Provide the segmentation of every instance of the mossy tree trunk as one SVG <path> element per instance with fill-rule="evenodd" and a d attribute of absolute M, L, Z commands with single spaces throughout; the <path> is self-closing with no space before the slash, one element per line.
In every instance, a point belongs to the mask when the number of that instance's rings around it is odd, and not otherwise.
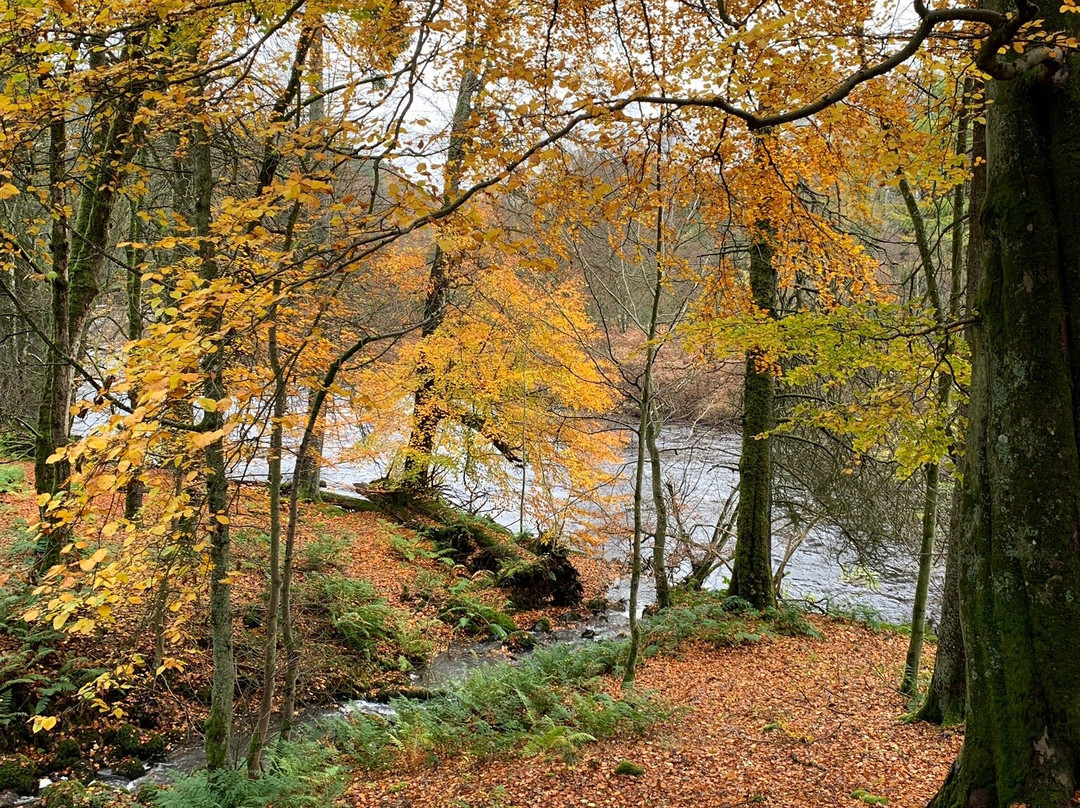
<path fill-rule="evenodd" d="M 1059 808 L 1069 804 L 1080 780 L 1080 667 L 1076 659 L 1076 639 L 1080 634 L 1080 189 L 1080 54 L 1070 54 L 1051 79 L 1045 65 L 1010 80 L 989 83 L 987 122 L 987 193 L 981 216 L 984 241 L 984 270 L 977 305 L 982 320 L 973 330 L 973 372 L 962 505 L 963 538 L 960 550 L 960 605 L 968 668 L 965 745 L 933 804 L 937 808 L 1026 805 L 1032 808 Z M 1040 12 L 1049 29 L 1080 37 L 1080 15 L 1059 13 L 1056 3 Z M 1001 12 L 1015 11 L 1013 4 L 996 0 L 988 5 Z"/>
<path fill-rule="evenodd" d="M 118 195 L 122 172 L 135 151 L 133 145 L 139 134 L 131 130 L 138 107 L 138 94 L 128 87 L 103 120 L 91 120 L 90 143 L 94 159 L 79 196 L 74 221 L 69 221 L 64 211 L 66 202 L 68 135 L 65 109 L 57 110 L 49 126 L 49 167 L 50 205 L 54 212 L 50 233 L 51 326 L 35 441 L 35 493 L 54 495 L 66 484 L 71 468 L 66 460 L 48 464 L 48 459 L 69 441 L 70 407 L 75 388 L 72 362 L 79 350 L 80 338 L 99 291 L 101 269 L 107 249 L 110 220 Z M 35 565 L 35 574 L 41 574 L 60 561 L 60 551 L 70 535 L 64 527 L 51 523 L 43 509 L 41 539 Z M 103 64 L 104 54 L 96 51 L 90 57 L 91 68 Z M 139 44 L 133 40 L 125 47 L 125 58 L 131 58 Z"/>
<path fill-rule="evenodd" d="M 953 498 L 946 554 L 946 563 L 941 613 L 934 670 L 926 697 L 917 714 L 917 719 L 946 726 L 964 721 L 966 702 L 966 660 L 960 618 L 959 587 L 960 544 L 962 540 L 961 501 L 958 491 Z M 965 264 L 967 273 L 962 290 L 955 276 L 952 297 L 964 296 L 963 306 L 970 310 L 975 299 L 982 272 L 982 233 L 977 215 L 969 215 L 968 220 Z M 976 120 L 972 124 L 972 174 L 969 191 L 968 209 L 974 214 L 981 210 L 985 195 L 986 177 L 986 142 L 984 125 Z M 959 477 L 963 477 L 964 453 L 960 450 L 956 459 Z M 950 308 L 960 312 L 961 304 L 953 302 Z M 967 93 L 975 88 L 969 83 Z M 968 340 L 972 339 L 968 328 Z"/>
<path fill-rule="evenodd" d="M 227 580 L 231 569 L 230 532 L 228 521 L 228 482 L 226 475 L 224 439 L 220 436 L 205 448 L 206 485 L 205 502 L 209 531 L 210 619 L 213 665 L 210 712 L 206 722 L 204 743 L 208 769 L 212 772 L 227 766 L 232 733 L 235 668 L 231 587 Z M 216 280 L 219 271 L 213 242 L 209 239 L 214 181 L 209 125 L 200 122 L 193 127 L 194 137 L 192 147 L 195 234 L 200 238 L 199 253 L 202 280 L 208 284 Z M 217 344 L 202 361 L 205 378 L 203 393 L 209 400 L 218 401 L 225 398 L 223 345 Z M 198 427 L 201 431 L 212 432 L 221 430 L 225 416 L 216 410 L 205 412 Z M 220 307 L 207 312 L 202 325 L 207 334 L 214 334 L 220 329 L 222 314 Z"/>
<path fill-rule="evenodd" d="M 752 350 L 747 353 L 743 394 L 743 423 L 742 446 L 739 464 L 739 500 L 737 510 L 735 551 L 728 593 L 746 600 L 759 610 L 776 606 L 772 569 L 772 468 L 770 439 L 762 436 L 774 427 L 775 378 L 768 368 L 758 368 L 759 353 Z M 760 233 L 750 248 L 750 286 L 755 305 L 770 316 L 775 316 L 778 283 L 773 261 L 773 249 L 768 242 L 768 226 L 759 222 Z"/>

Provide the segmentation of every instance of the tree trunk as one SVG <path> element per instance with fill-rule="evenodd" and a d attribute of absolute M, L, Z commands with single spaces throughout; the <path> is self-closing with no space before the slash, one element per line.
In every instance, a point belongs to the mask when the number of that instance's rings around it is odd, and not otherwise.
<path fill-rule="evenodd" d="M 740 495 L 737 509 L 736 542 L 728 595 L 743 598 L 759 610 L 776 606 L 776 595 L 773 584 L 771 520 L 772 498 L 772 476 L 770 438 L 758 438 L 774 427 L 775 378 L 769 370 L 757 368 L 757 351 L 751 350 L 747 354 L 743 395 L 743 430 L 739 472 Z M 755 306 L 770 316 L 775 316 L 778 280 L 772 262 L 773 250 L 766 240 L 768 225 L 759 225 L 762 232 L 750 249 L 750 283 Z"/>
<path fill-rule="evenodd" d="M 918 677 L 925 634 L 928 595 L 937 531 L 937 517 L 940 481 L 940 464 L 935 462 L 926 464 L 924 468 L 925 478 L 921 540 L 917 580 L 912 612 L 911 632 L 900 692 L 912 698 L 918 694 Z"/>
<path fill-rule="evenodd" d="M 281 495 L 283 439 L 283 422 L 287 412 L 286 387 L 287 381 L 280 361 L 276 320 L 279 315 L 275 302 L 268 339 L 268 361 L 274 376 L 273 411 L 268 459 L 269 517 L 269 555 L 268 562 L 270 578 L 268 597 L 263 673 L 258 718 L 249 745 L 247 764 L 249 773 L 258 773 L 262 766 L 262 755 L 269 729 L 275 686 L 277 656 L 279 607 L 281 584 L 280 551 L 281 543 Z M 276 301 L 281 292 L 281 282 L 275 279 L 272 290 Z"/>
<path fill-rule="evenodd" d="M 52 344 L 47 351 L 45 381 L 39 408 L 35 453 L 35 485 L 37 494 L 57 494 L 66 483 L 71 469 L 66 460 L 47 464 L 49 457 L 68 442 L 71 400 L 74 394 L 72 360 L 98 291 L 110 221 L 119 190 L 121 173 L 134 151 L 133 121 L 139 105 L 138 95 L 127 88 L 128 95 L 120 98 L 107 120 L 97 122 L 90 149 L 96 158 L 83 185 L 73 226 L 74 238 L 69 237 L 66 217 L 63 213 L 67 142 L 65 111 L 61 110 L 50 124 L 49 161 L 50 204 L 54 212 L 50 240 L 52 271 Z M 68 542 L 69 530 L 51 522 L 43 509 L 41 538 L 34 573 L 41 575 L 60 560 L 60 549 Z M 90 57 L 91 68 L 103 63 L 104 53 L 94 50 Z M 130 58 L 140 45 L 133 41 L 126 46 L 124 58 Z"/>
<path fill-rule="evenodd" d="M 926 698 L 917 715 L 917 719 L 945 726 L 963 721 L 966 707 L 966 659 L 960 620 L 959 591 L 959 558 L 962 529 L 959 490 L 954 494 L 951 511 L 942 606 L 934 671 Z M 972 125 L 972 175 L 970 185 L 968 207 L 971 214 L 968 218 L 966 254 L 966 277 L 962 288 L 956 270 L 959 261 L 956 246 L 953 251 L 954 273 L 950 309 L 959 313 L 963 307 L 970 311 L 976 298 L 978 286 L 982 273 L 982 232 L 977 215 L 984 203 L 986 180 L 986 142 L 984 125 L 975 120 Z M 964 453 L 961 449 L 955 462 L 961 479 L 965 465 Z M 970 95 L 975 88 L 973 81 L 965 84 L 965 92 Z M 971 342 L 970 325 L 966 330 Z"/>
<path fill-rule="evenodd" d="M 950 527 L 947 545 L 945 576 L 942 600 L 941 619 L 938 631 L 937 653 L 931 683 L 924 701 L 916 715 L 917 720 L 948 726 L 963 722 L 966 701 L 965 658 L 960 620 L 959 601 L 960 498 L 954 494 L 950 518 Z"/>
<path fill-rule="evenodd" d="M 210 712 L 206 723 L 205 746 L 207 769 L 212 772 L 227 766 L 232 732 L 235 670 L 231 589 L 227 579 L 231 568 L 228 511 L 228 489 L 223 438 L 219 437 L 205 448 L 206 478 L 206 511 L 210 532 L 210 613 L 213 669 Z M 208 283 L 217 278 L 218 272 L 214 245 L 209 238 L 214 181 L 211 159 L 210 130 L 201 122 L 194 127 L 193 157 L 194 230 L 200 238 L 199 249 L 202 279 Z M 217 402 L 225 397 L 222 345 L 216 345 L 202 363 L 205 374 L 204 396 Z M 219 430 L 223 424 L 223 415 L 215 410 L 205 412 L 199 428 L 208 432 Z M 207 313 L 203 326 L 207 334 L 218 332 L 221 322 L 221 310 Z"/>
<path fill-rule="evenodd" d="M 407 486 L 420 489 L 430 487 L 430 460 L 440 424 L 446 413 L 438 395 L 437 371 L 421 344 L 416 370 L 418 382 L 414 397 L 412 427 L 404 462 L 403 481 Z M 461 75 L 449 136 L 449 145 L 444 173 L 444 201 L 449 202 L 459 194 L 464 167 L 467 143 L 467 126 L 473 111 L 473 100 L 480 87 L 480 78 L 473 64 L 466 64 Z M 423 311 L 424 318 L 421 330 L 422 341 L 433 335 L 443 322 L 451 283 L 451 268 L 445 253 L 437 243 L 431 263 Z M 465 43 L 466 59 L 472 59 L 472 23 L 470 21 Z M 472 16 L 471 7 L 466 13 Z"/>
<path fill-rule="evenodd" d="M 143 329 L 142 314 L 142 272 L 140 267 L 145 257 L 145 250 L 135 246 L 141 239 L 141 230 L 137 204 L 133 200 L 130 205 L 129 244 L 127 251 L 128 272 L 126 285 L 127 331 L 127 339 L 132 342 L 141 338 Z M 145 484 L 137 471 L 126 485 L 124 513 L 127 519 L 134 521 L 142 507 L 145 490 Z M 138 398 L 137 390 L 133 388 L 129 394 L 129 401 L 132 407 L 137 406 Z"/>
<path fill-rule="evenodd" d="M 939 808 L 1027 805 L 1031 808 L 1061 808 L 1069 803 L 1080 780 L 1080 667 L 1076 660 L 1076 637 L 1080 636 L 1080 257 L 1080 55 L 1069 54 L 1065 69 L 1050 81 L 1038 67 L 1012 81 L 994 81 L 989 84 L 987 194 L 981 217 L 984 235 L 984 273 L 978 299 L 981 321 L 973 330 L 973 372 L 962 505 L 960 607 L 968 666 L 968 709 L 964 747 L 933 804 Z M 1056 5 L 1045 8 L 1046 29 L 1080 36 L 1080 15 L 1059 12 Z M 1012 3 L 993 2 L 998 11 L 1015 11 Z"/>
<path fill-rule="evenodd" d="M 666 541 L 668 529 L 668 515 L 662 478 L 659 449 L 657 443 L 657 436 L 659 429 L 659 416 L 654 403 L 646 431 L 646 445 L 649 454 L 651 485 L 655 517 L 655 523 L 653 549 L 653 567 L 657 606 L 662 609 L 670 607 L 670 590 L 666 566 Z"/>
<path fill-rule="evenodd" d="M 646 352 L 639 403 L 640 415 L 636 437 L 637 443 L 633 504 L 632 566 L 629 598 L 630 644 L 622 684 L 624 688 L 632 687 L 635 681 L 637 660 L 641 638 L 641 628 L 638 616 L 638 597 L 642 567 L 643 507 L 646 444 L 652 439 L 655 449 L 653 398 L 653 371 L 659 347 L 657 343 L 660 306 L 663 291 L 664 247 L 663 233 L 664 221 L 664 209 L 661 201 L 657 206 L 655 226 L 655 281 L 652 293 L 650 316 L 646 332 Z M 658 129 L 656 178 L 657 198 L 661 189 L 662 130 Z M 653 493 L 655 498 L 659 483 L 658 457 L 653 471 Z M 666 533 L 666 509 L 663 509 L 664 529 Z"/>

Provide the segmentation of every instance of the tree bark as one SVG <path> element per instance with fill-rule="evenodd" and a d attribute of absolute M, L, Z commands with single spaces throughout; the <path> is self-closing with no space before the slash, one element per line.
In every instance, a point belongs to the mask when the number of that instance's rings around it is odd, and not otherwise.
<path fill-rule="evenodd" d="M 960 605 L 968 668 L 968 708 L 964 747 L 933 804 L 937 808 L 1026 805 L 1032 808 L 1059 808 L 1069 804 L 1080 779 L 1080 674 L 1074 641 L 1080 634 L 1080 260 L 1080 56 L 1070 53 L 1052 79 L 1042 66 L 1009 81 L 992 81 L 988 87 L 987 138 L 987 194 L 981 217 L 984 236 L 984 272 L 977 301 L 981 319 L 973 331 L 973 368 L 966 469 L 963 483 Z M 1079 15 L 1058 12 L 1057 5 L 1042 10 L 1047 30 L 1080 36 Z M 1013 4 L 999 0 L 986 4 L 1001 12 L 1013 10 Z"/>
<path fill-rule="evenodd" d="M 145 257 L 145 250 L 135 246 L 141 239 L 141 228 L 136 201 L 132 201 L 130 208 L 129 235 L 129 244 L 127 251 L 128 270 L 126 287 L 127 331 L 127 338 L 131 343 L 141 338 L 143 329 L 142 314 L 142 272 L 140 267 Z M 137 471 L 126 485 L 124 513 L 127 519 L 134 521 L 142 507 L 146 487 Z M 132 407 L 137 406 L 138 398 L 137 390 L 133 388 L 129 394 L 129 401 Z"/>
<path fill-rule="evenodd" d="M 35 453 L 35 487 L 38 494 L 56 495 L 66 484 L 71 469 L 66 460 L 48 464 L 48 459 L 69 441 L 70 409 L 74 386 L 71 363 L 92 306 L 96 298 L 112 213 L 118 195 L 121 173 L 133 152 L 132 126 L 139 104 L 138 94 L 128 86 L 106 121 L 98 121 L 92 137 L 92 152 L 96 156 L 82 190 L 72 228 L 75 238 L 69 238 L 67 217 L 64 213 L 67 141 L 66 110 L 59 111 L 50 124 L 49 157 L 50 204 L 54 213 L 50 235 L 52 316 L 51 343 L 46 353 L 46 371 L 39 409 Z M 60 549 L 68 542 L 69 530 L 50 521 L 43 508 L 39 554 L 35 561 L 35 572 L 38 576 L 60 561 Z M 94 50 L 90 58 L 91 68 L 103 62 L 104 54 Z M 125 58 L 132 58 L 139 44 L 132 42 L 125 47 Z"/>
<path fill-rule="evenodd" d="M 916 715 L 916 719 L 948 727 L 963 722 L 966 702 L 965 659 L 959 609 L 960 497 L 954 494 L 950 518 L 949 536 L 947 542 L 945 575 L 942 599 L 941 618 L 937 633 L 938 637 L 936 658 L 931 683 L 924 701 Z"/>
<path fill-rule="evenodd" d="M 758 437 L 769 432 L 774 425 L 775 378 L 769 370 L 758 368 L 758 353 L 752 350 L 747 353 L 743 395 L 743 431 L 739 470 L 740 495 L 737 509 L 736 542 L 728 595 L 743 598 L 759 610 L 777 606 L 773 582 L 771 521 L 772 499 L 772 469 L 770 439 Z M 768 226 L 760 223 L 761 232 L 750 248 L 750 283 L 754 304 L 763 312 L 774 318 L 778 284 L 776 271 L 772 264 L 773 250 L 767 240 Z"/>

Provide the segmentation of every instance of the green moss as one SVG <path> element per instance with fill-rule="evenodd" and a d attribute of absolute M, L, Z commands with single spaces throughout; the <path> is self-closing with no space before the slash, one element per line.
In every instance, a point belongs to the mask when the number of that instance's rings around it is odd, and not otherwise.
<path fill-rule="evenodd" d="M 35 764 L 23 755 L 13 758 L 0 762 L 0 791 L 11 791 L 21 796 L 29 796 L 37 793 L 39 784 Z"/>
<path fill-rule="evenodd" d="M 141 738 L 138 729 L 130 724 L 124 724 L 115 730 L 112 736 L 112 744 L 123 754 L 129 756 L 133 756 L 138 754 L 142 744 Z"/>
<path fill-rule="evenodd" d="M 645 775 L 645 769 L 640 765 L 628 760 L 623 760 L 615 767 L 614 774 L 622 776 L 634 776 L 636 777 Z"/>
<path fill-rule="evenodd" d="M 79 742 L 72 738 L 64 738 L 58 742 L 53 757 L 50 767 L 50 771 L 56 771 L 68 769 L 80 760 L 84 756 Z"/>
<path fill-rule="evenodd" d="M 488 606 L 473 598 L 463 594 L 455 594 L 448 598 L 439 613 L 440 619 L 453 626 L 472 634 L 487 634 L 494 639 L 504 640 L 519 629 L 511 618 L 503 612 Z"/>
<path fill-rule="evenodd" d="M 851 798 L 859 800 L 868 805 L 888 805 L 888 799 L 884 797 L 874 795 L 864 789 L 860 788 L 851 793 Z"/>
<path fill-rule="evenodd" d="M 506 641 L 507 645 L 516 650 L 523 651 L 528 651 L 536 647 L 537 641 L 535 635 L 526 631 L 515 631 L 510 634 Z"/>
<path fill-rule="evenodd" d="M 146 769 L 143 763 L 139 760 L 133 757 L 129 757 L 122 760 L 112 767 L 115 774 L 129 781 L 137 779 L 145 774 Z"/>

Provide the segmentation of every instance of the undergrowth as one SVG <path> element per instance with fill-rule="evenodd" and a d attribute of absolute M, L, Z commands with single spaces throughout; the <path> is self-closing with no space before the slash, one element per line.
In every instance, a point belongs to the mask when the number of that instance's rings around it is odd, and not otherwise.
<path fill-rule="evenodd" d="M 220 770 L 211 775 L 204 770 L 175 777 L 170 788 L 155 792 L 152 803 L 159 808 L 314 808 L 331 805 L 341 792 L 345 781 L 341 767 L 333 763 L 337 750 L 315 740 L 306 739 L 294 742 L 280 742 L 268 751 L 264 773 L 260 778 L 250 778 L 244 770 Z"/>
<path fill-rule="evenodd" d="M 624 652 L 623 643 L 609 641 L 581 647 L 558 645 L 535 652 L 519 664 L 500 663 L 482 667 L 429 700 L 397 699 L 391 702 L 397 715 L 390 720 L 364 715 L 331 723 L 327 731 L 335 745 L 362 767 L 375 768 L 387 765 L 398 755 L 420 760 L 465 753 L 482 758 L 511 754 L 554 756 L 573 761 L 580 747 L 597 739 L 643 730 L 669 713 L 650 693 L 631 692 L 615 698 L 606 692 L 611 681 L 605 676 L 616 668 Z"/>
<path fill-rule="evenodd" d="M 432 644 L 410 625 L 405 613 L 388 605 L 369 582 L 320 573 L 308 575 L 304 583 L 305 592 L 309 607 L 324 617 L 333 631 L 350 650 L 364 659 L 385 667 L 407 668 L 425 662 L 433 648 Z"/>

